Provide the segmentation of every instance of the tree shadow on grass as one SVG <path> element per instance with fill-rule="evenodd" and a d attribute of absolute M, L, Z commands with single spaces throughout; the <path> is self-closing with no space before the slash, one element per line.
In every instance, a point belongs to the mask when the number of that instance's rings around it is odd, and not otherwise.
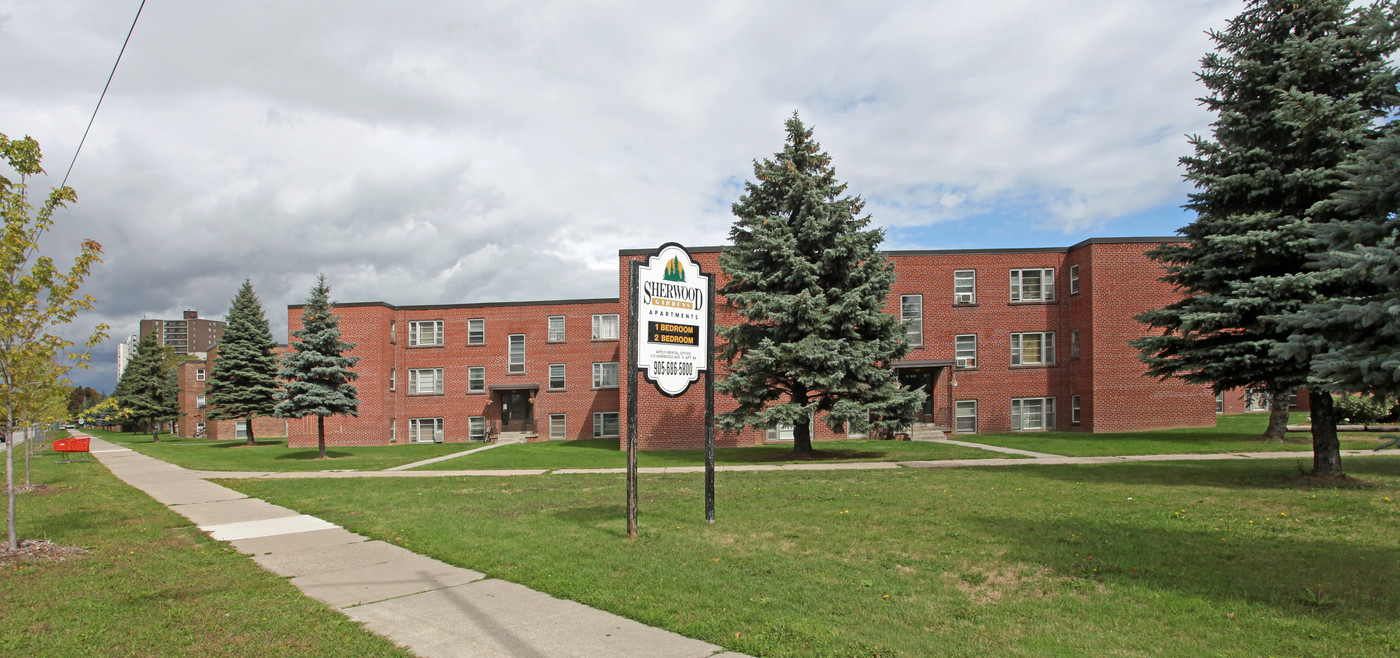
<path fill-rule="evenodd" d="M 319 459 L 319 452 L 316 448 L 291 452 L 275 456 L 274 459 L 285 461 L 315 461 Z M 332 459 L 344 458 L 353 456 L 353 453 L 330 450 L 326 450 L 327 459 L 325 460 L 328 464 Z"/>
<path fill-rule="evenodd" d="M 1088 483 L 1144 484 L 1170 486 L 1206 486 L 1236 489 L 1300 489 L 1366 486 L 1366 476 L 1400 477 L 1400 457 L 1382 457 L 1342 458 L 1343 469 L 1349 477 L 1347 481 L 1316 480 L 1306 476 L 1313 466 L 1311 453 L 1292 458 L 1257 460 L 1215 460 L 1168 462 L 1142 462 L 1054 466 L 998 467 L 1003 468 L 1019 468 L 1022 475 L 1068 482 Z"/>
<path fill-rule="evenodd" d="M 1009 548 L 1001 559 L 1048 567 L 1055 576 L 1096 581 L 1117 587 L 1144 587 L 1210 599 L 1225 605 L 1238 600 L 1268 606 L 1286 614 L 1346 620 L 1380 628 L 1392 627 L 1400 617 L 1400 561 L 1393 546 L 1377 546 L 1370 542 L 1292 537 L 1257 526 L 1242 530 L 1209 531 L 1155 527 L 1119 520 L 1084 518 L 1050 520 L 1010 519 L 984 516 L 969 519 L 995 538 L 990 541 Z"/>
<path fill-rule="evenodd" d="M 565 508 L 552 513 L 553 517 L 573 525 L 584 527 L 616 537 L 626 537 L 626 505 L 605 504 Z M 620 527 L 616 528 L 612 527 L 613 522 L 619 523 Z"/>
<path fill-rule="evenodd" d="M 255 440 L 253 444 L 248 444 L 246 440 L 217 441 L 208 444 L 210 448 L 227 449 L 243 447 L 249 448 L 266 447 L 285 447 L 286 441 L 283 439 Z"/>

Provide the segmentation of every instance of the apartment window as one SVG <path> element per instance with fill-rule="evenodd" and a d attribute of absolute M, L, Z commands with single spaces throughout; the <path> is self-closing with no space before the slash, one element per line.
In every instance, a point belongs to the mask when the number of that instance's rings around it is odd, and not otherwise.
<path fill-rule="evenodd" d="M 1080 293 L 1079 274 L 1079 265 L 1071 265 L 1069 269 L 1069 290 L 1072 295 Z"/>
<path fill-rule="evenodd" d="M 1038 269 L 1014 269 L 1010 271 L 1010 301 L 1014 303 L 1023 302 L 1054 302 L 1054 270 L 1048 268 Z"/>
<path fill-rule="evenodd" d="M 513 334 L 508 337 L 509 346 L 508 349 L 508 373 L 519 374 L 525 372 L 525 336 L 522 334 Z"/>
<path fill-rule="evenodd" d="M 1225 414 L 1225 397 L 1223 392 L 1219 392 L 1216 396 L 1216 414 Z"/>
<path fill-rule="evenodd" d="M 593 388 L 617 388 L 619 385 L 619 365 L 617 362 L 593 363 Z"/>
<path fill-rule="evenodd" d="M 195 370 L 195 381 L 205 381 L 206 377 L 206 372 L 204 368 L 200 368 Z"/>
<path fill-rule="evenodd" d="M 409 323 L 409 347 L 441 346 L 444 344 L 444 323 L 441 319 L 431 321 L 414 321 Z"/>
<path fill-rule="evenodd" d="M 781 423 L 766 429 L 766 441 L 771 442 L 792 442 L 794 439 L 794 426 L 790 424 Z"/>
<path fill-rule="evenodd" d="M 550 440 L 563 440 L 567 439 L 566 422 L 566 414 L 549 414 L 549 436 Z"/>
<path fill-rule="evenodd" d="M 976 303 L 976 296 L 975 292 L 976 284 L 976 274 L 975 270 L 959 270 L 954 272 L 954 303 L 968 305 Z"/>
<path fill-rule="evenodd" d="M 481 416 L 468 417 L 468 439 L 471 441 L 483 442 L 487 440 L 485 418 Z"/>
<path fill-rule="evenodd" d="M 196 436 L 204 436 L 206 433 L 206 423 L 203 421 L 198 421 L 196 424 Z"/>
<path fill-rule="evenodd" d="M 409 443 L 443 443 L 443 418 L 415 418 L 410 420 Z"/>
<path fill-rule="evenodd" d="M 1011 366 L 1047 365 L 1055 364 L 1054 347 L 1054 332 L 1031 332 L 1029 333 L 1011 333 Z"/>
<path fill-rule="evenodd" d="M 1081 397 L 1078 395 L 1073 395 L 1071 399 L 1071 425 L 1079 425 L 1081 422 Z"/>
<path fill-rule="evenodd" d="M 619 435 L 619 412 L 599 412 L 593 414 L 593 438 L 617 438 Z"/>
<path fill-rule="evenodd" d="M 1078 329 L 1072 329 L 1070 335 L 1070 355 L 1071 359 L 1076 359 L 1080 358 L 1080 333 Z"/>
<path fill-rule="evenodd" d="M 388 390 L 393 393 L 396 389 L 396 369 L 391 368 L 389 372 L 388 385 Z"/>
<path fill-rule="evenodd" d="M 977 400 L 960 400 L 955 402 L 955 419 L 956 423 L 955 427 L 956 433 L 963 434 L 971 434 L 977 432 Z"/>
<path fill-rule="evenodd" d="M 389 326 L 389 344 L 396 344 L 396 321 L 391 320 Z"/>
<path fill-rule="evenodd" d="M 235 421 L 235 438 L 241 440 L 247 440 L 248 436 L 248 428 L 246 420 Z"/>
<path fill-rule="evenodd" d="M 389 420 L 389 443 L 396 443 L 396 423 L 395 419 L 391 418 Z"/>
<path fill-rule="evenodd" d="M 922 313 L 922 295 L 902 295 L 900 299 L 901 303 L 901 321 L 904 325 L 905 339 L 908 344 L 915 347 L 922 346 L 923 342 Z"/>
<path fill-rule="evenodd" d="M 548 342 L 565 342 L 565 316 L 550 316 L 548 319 Z"/>
<path fill-rule="evenodd" d="M 548 387 L 552 390 L 561 390 L 565 388 L 565 377 L 566 369 L 565 364 L 549 364 L 549 378 Z"/>
<path fill-rule="evenodd" d="M 206 397 L 203 393 L 196 396 L 196 408 L 202 409 L 206 407 Z"/>
<path fill-rule="evenodd" d="M 592 316 L 592 340 L 619 340 L 619 316 L 616 314 L 598 314 Z"/>
<path fill-rule="evenodd" d="M 1016 398 L 1011 400 L 1011 430 L 1016 431 L 1046 430 L 1054 428 L 1055 404 L 1055 399 L 1050 396 L 1045 398 Z"/>
<path fill-rule="evenodd" d="M 408 394 L 413 395 L 444 394 L 444 368 L 430 368 L 428 369 L 410 369 L 409 387 Z"/>
<path fill-rule="evenodd" d="M 955 335 L 955 363 L 957 368 L 977 368 L 977 337 L 975 334 Z"/>
<path fill-rule="evenodd" d="M 869 426 L 870 414 L 867 408 L 865 415 L 866 429 L 862 430 L 855 430 L 848 422 L 846 429 L 846 434 L 848 439 L 869 439 Z"/>
<path fill-rule="evenodd" d="M 468 319 L 468 332 L 467 345 L 481 345 L 485 344 L 485 319 Z"/>
<path fill-rule="evenodd" d="M 484 378 L 485 376 L 485 367 L 468 367 L 468 392 L 475 393 L 485 392 Z"/>

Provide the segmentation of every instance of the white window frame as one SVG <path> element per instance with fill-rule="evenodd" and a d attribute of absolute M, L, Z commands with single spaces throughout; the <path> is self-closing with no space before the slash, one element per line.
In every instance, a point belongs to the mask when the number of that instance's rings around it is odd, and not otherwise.
<path fill-rule="evenodd" d="M 566 320 L 565 316 L 548 316 L 548 329 L 547 342 L 556 343 L 565 342 L 566 338 Z"/>
<path fill-rule="evenodd" d="M 620 421 L 619 412 L 595 412 L 593 415 L 593 438 L 618 438 L 620 435 Z M 608 435 L 608 417 L 612 416 L 612 433 Z"/>
<path fill-rule="evenodd" d="M 567 418 L 566 414 L 549 414 L 549 440 L 565 440 L 568 438 L 567 431 Z"/>
<path fill-rule="evenodd" d="M 247 420 L 235 420 L 235 439 L 240 440 L 247 440 L 248 434 Z"/>
<path fill-rule="evenodd" d="M 1224 391 L 1217 393 L 1216 398 L 1216 414 L 1223 414 L 1225 411 L 1225 400 Z"/>
<path fill-rule="evenodd" d="M 441 346 L 445 345 L 444 334 L 444 320 L 426 320 L 409 322 L 409 347 L 420 347 Z"/>
<path fill-rule="evenodd" d="M 388 389 L 391 393 L 396 391 L 396 368 L 391 368 L 389 372 L 388 381 Z"/>
<path fill-rule="evenodd" d="M 525 334 L 510 334 L 508 337 L 508 374 L 522 374 L 526 372 L 526 355 Z"/>
<path fill-rule="evenodd" d="M 198 394 L 196 396 L 195 405 L 197 409 L 201 409 L 206 408 L 207 404 L 206 394 Z"/>
<path fill-rule="evenodd" d="M 978 367 L 977 356 L 977 334 L 962 334 L 954 336 L 955 367 L 963 369 L 975 369 Z"/>
<path fill-rule="evenodd" d="M 1072 329 L 1070 333 L 1070 359 L 1078 359 L 1081 357 L 1080 344 L 1080 331 L 1077 329 Z"/>
<path fill-rule="evenodd" d="M 1012 398 L 1011 403 L 1011 431 L 1032 431 L 1053 430 L 1055 426 L 1055 397 L 1033 397 L 1031 398 Z"/>
<path fill-rule="evenodd" d="M 857 431 L 852 429 L 850 424 L 848 422 L 846 429 L 846 434 L 848 439 L 868 439 L 870 430 L 869 425 L 870 413 L 868 409 L 865 412 L 865 419 L 867 423 L 867 427 L 865 431 Z"/>
<path fill-rule="evenodd" d="M 443 417 L 435 418 L 411 418 L 409 424 L 409 443 L 442 443 L 444 439 L 444 428 Z"/>
<path fill-rule="evenodd" d="M 468 367 L 468 393 L 481 393 L 486 391 L 485 382 L 485 367 L 477 366 Z"/>
<path fill-rule="evenodd" d="M 620 339 L 620 323 L 618 314 L 594 314 L 592 317 L 592 340 L 599 341 L 615 341 Z"/>
<path fill-rule="evenodd" d="M 486 419 L 482 416 L 468 416 L 468 440 L 475 442 L 484 442 L 487 440 L 486 431 Z"/>
<path fill-rule="evenodd" d="M 483 345 L 486 343 L 485 338 L 485 319 L 481 318 L 468 319 L 468 330 L 467 345 Z"/>
<path fill-rule="evenodd" d="M 1072 395 L 1071 400 L 1071 425 L 1077 425 L 1081 424 L 1081 395 Z"/>
<path fill-rule="evenodd" d="M 958 400 L 954 402 L 955 416 L 954 430 L 956 434 L 973 434 L 977 433 L 977 429 L 978 403 L 976 399 L 970 400 Z M 968 420 L 970 425 L 970 429 L 965 429 L 963 425 L 963 420 Z"/>
<path fill-rule="evenodd" d="M 975 304 L 977 299 L 976 292 L 976 270 L 956 270 L 954 273 L 954 305 L 970 305 Z"/>
<path fill-rule="evenodd" d="M 1055 301 L 1055 270 L 1051 268 L 1020 268 L 1010 270 L 1010 302 L 1015 303 L 1049 303 Z M 1038 281 L 1033 284 L 1027 284 L 1026 279 L 1033 275 Z"/>
<path fill-rule="evenodd" d="M 389 326 L 389 334 L 388 338 L 390 344 L 396 344 L 396 321 L 391 319 Z"/>
<path fill-rule="evenodd" d="M 912 347 L 923 347 L 923 294 L 900 295 L 900 317 L 904 330 L 905 341 Z"/>
<path fill-rule="evenodd" d="M 1079 294 L 1080 288 L 1079 266 L 1078 264 L 1069 266 L 1069 291 L 1071 295 Z"/>
<path fill-rule="evenodd" d="M 775 426 L 767 427 L 765 434 L 765 441 L 771 443 L 790 442 L 794 442 L 794 432 L 795 428 L 792 424 L 780 423 Z"/>
<path fill-rule="evenodd" d="M 618 362 L 595 362 L 592 367 L 593 377 L 593 389 L 611 389 L 619 387 L 620 375 Z"/>
<path fill-rule="evenodd" d="M 1011 352 L 1011 366 L 1049 366 L 1055 364 L 1055 337 L 1054 332 L 1020 332 L 1010 334 Z M 1036 336 L 1040 347 L 1040 361 L 1027 361 L 1025 353 L 1027 340 L 1029 336 Z"/>
<path fill-rule="evenodd" d="M 195 381 L 205 381 L 206 377 L 206 372 L 204 368 L 197 368 L 195 371 Z"/>
<path fill-rule="evenodd" d="M 197 435 L 205 435 L 207 428 L 206 421 L 196 421 L 196 431 Z"/>
<path fill-rule="evenodd" d="M 443 368 L 409 369 L 409 382 L 408 395 L 440 395 L 444 393 L 445 387 L 445 372 Z"/>
<path fill-rule="evenodd" d="M 390 417 L 389 422 L 389 441 L 391 444 L 396 442 L 396 419 Z"/>
<path fill-rule="evenodd" d="M 564 390 L 566 385 L 566 364 L 557 363 L 549 365 L 548 390 Z"/>

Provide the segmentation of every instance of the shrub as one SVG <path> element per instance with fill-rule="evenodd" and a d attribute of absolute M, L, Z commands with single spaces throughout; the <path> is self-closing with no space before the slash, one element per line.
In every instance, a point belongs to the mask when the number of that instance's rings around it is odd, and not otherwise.
<path fill-rule="evenodd" d="M 1394 401 L 1368 395 L 1353 395 L 1335 397 L 1335 412 L 1337 417 L 1354 424 L 1365 424 L 1382 422 L 1392 419 L 1396 411 Z"/>

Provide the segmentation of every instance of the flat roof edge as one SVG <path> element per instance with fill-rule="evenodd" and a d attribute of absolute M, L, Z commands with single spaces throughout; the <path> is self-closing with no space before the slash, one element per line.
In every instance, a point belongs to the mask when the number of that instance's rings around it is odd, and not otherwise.
<path fill-rule="evenodd" d="M 619 303 L 620 298 L 589 298 L 587 299 L 486 302 L 445 304 L 407 305 L 395 305 L 380 301 L 356 302 L 334 302 L 331 308 L 346 307 L 350 308 L 379 306 L 392 310 L 423 310 L 471 308 L 568 305 L 610 303 Z M 288 310 L 305 308 L 305 304 L 293 304 L 287 306 Z"/>
<path fill-rule="evenodd" d="M 946 249 L 922 250 L 883 250 L 884 254 L 894 256 L 929 255 L 996 254 L 1035 253 L 1067 253 L 1088 246 L 1098 244 L 1164 243 L 1185 242 L 1186 238 L 1179 236 L 1145 236 L 1141 237 L 1099 237 L 1086 239 L 1067 247 L 992 248 Z M 619 249 L 619 257 L 646 256 L 654 253 L 657 249 Z M 699 246 L 686 248 L 689 253 L 719 253 L 729 246 Z"/>

